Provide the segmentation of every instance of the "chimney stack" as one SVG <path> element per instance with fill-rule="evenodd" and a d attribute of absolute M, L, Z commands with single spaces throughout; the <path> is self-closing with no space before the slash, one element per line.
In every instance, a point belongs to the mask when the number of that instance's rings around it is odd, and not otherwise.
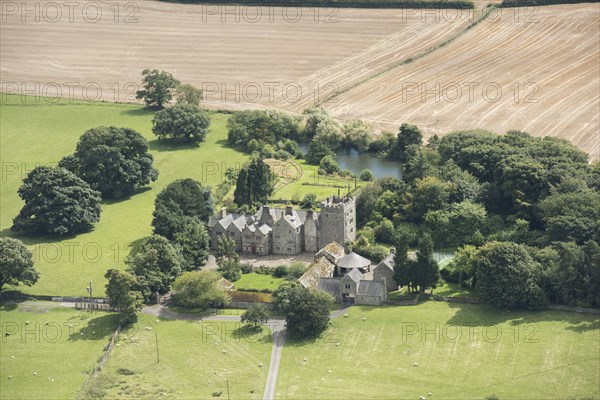
<path fill-rule="evenodd" d="M 288 215 L 292 216 L 293 214 L 293 207 L 290 205 L 286 205 L 285 212 L 286 215 Z"/>
<path fill-rule="evenodd" d="M 227 212 L 226 207 L 222 207 L 221 210 L 220 215 L 221 219 L 223 219 L 227 216 Z"/>
<path fill-rule="evenodd" d="M 390 247 L 390 253 L 395 255 L 396 251 L 395 247 Z"/>

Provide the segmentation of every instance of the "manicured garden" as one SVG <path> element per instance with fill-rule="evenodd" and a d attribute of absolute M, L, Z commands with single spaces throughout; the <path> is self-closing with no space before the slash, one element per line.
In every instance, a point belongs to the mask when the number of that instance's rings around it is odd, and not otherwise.
<path fill-rule="evenodd" d="M 254 272 L 246 274 L 242 274 L 242 278 L 234 283 L 235 289 L 241 291 L 250 289 L 251 290 L 269 290 L 274 291 L 279 285 L 285 281 L 285 278 L 277 278 L 269 274 L 261 274 Z"/>
<path fill-rule="evenodd" d="M 382 399 L 412 398 L 455 399 L 482 399 L 494 393 L 501 399 L 557 399 L 590 397 L 597 398 L 600 392 L 598 377 L 600 362 L 598 351 L 600 321 L 598 316 L 552 311 L 503 311 L 491 306 L 448 303 L 427 301 L 417 306 L 397 307 L 353 307 L 348 310 L 348 316 L 335 319 L 328 330 L 317 341 L 287 342 L 283 351 L 276 398 L 349 399 L 377 398 Z"/>

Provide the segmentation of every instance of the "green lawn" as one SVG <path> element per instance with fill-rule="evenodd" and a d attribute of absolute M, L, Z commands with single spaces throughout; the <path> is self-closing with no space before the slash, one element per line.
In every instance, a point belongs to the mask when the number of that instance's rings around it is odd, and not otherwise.
<path fill-rule="evenodd" d="M 450 297 L 479 297 L 476 291 L 470 289 L 465 287 L 464 284 L 459 290 L 459 285 L 456 283 L 445 282 L 440 286 L 433 290 L 433 293 L 441 296 Z"/>
<path fill-rule="evenodd" d="M 283 351 L 277 386 L 277 398 L 346 399 L 417 399 L 421 396 L 433 399 L 482 399 L 494 393 L 502 399 L 560 399 L 588 396 L 598 397 L 600 393 L 598 374 L 600 367 L 599 346 L 600 318 L 596 316 L 551 311 L 539 312 L 504 312 L 489 306 L 444 303 L 429 301 L 417 306 L 401 307 L 353 307 L 348 311 L 349 317 L 335 319 L 332 327 L 318 341 L 297 343 L 287 341 Z"/>
<path fill-rule="evenodd" d="M 46 295 L 84 296 L 91 279 L 95 297 L 104 295 L 105 271 L 111 268 L 123 269 L 125 257 L 152 231 L 150 226 L 155 196 L 166 185 L 176 179 L 191 177 L 215 189 L 227 167 L 240 167 L 248 159 L 248 155 L 227 147 L 226 114 L 213 113 L 211 129 L 205 141 L 198 146 L 165 144 L 156 141 L 151 131 L 152 112 L 138 105 L 106 103 L 89 103 L 63 100 L 53 103 L 15 95 L 4 95 L 0 104 L 0 130 L 1 142 L 0 161 L 2 168 L 0 195 L 1 212 L 0 219 L 0 235 L 17 237 L 26 243 L 36 258 L 36 267 L 41 273 L 40 281 L 32 287 L 18 287 L 20 291 L 31 294 Z M 160 172 L 159 179 L 132 197 L 118 201 L 104 201 L 101 219 L 92 232 L 66 238 L 16 236 L 9 230 L 13 220 L 22 206 L 17 190 L 26 174 L 38 165 L 53 165 L 65 155 L 72 153 L 80 136 L 86 129 L 101 125 L 112 125 L 132 128 L 140 132 L 149 140 L 156 167 Z M 329 187 L 303 186 L 303 182 L 353 183 L 353 181 L 317 176 L 315 166 L 309 166 L 299 161 L 304 173 L 301 179 L 291 183 L 275 193 L 275 197 L 290 198 L 296 195 L 301 197 L 312 191 L 322 199 L 337 192 L 336 188 Z"/>
<path fill-rule="evenodd" d="M 107 103 L 88 104 L 63 101 L 55 104 L 46 102 L 36 103 L 29 97 L 25 103 L 20 102 L 20 96 L 8 96 L 8 101 L 2 103 L 0 112 L 2 180 L 0 195 L 2 210 L 0 224 L 2 235 L 13 236 L 9 229 L 22 204 L 16 192 L 26 174 L 37 165 L 56 163 L 65 155 L 73 152 L 79 137 L 86 129 L 101 125 L 110 125 L 130 127 L 140 132 L 149 140 L 156 167 L 160 172 L 159 179 L 142 192 L 124 200 L 104 202 L 100 221 L 91 232 L 68 238 L 44 238 L 20 237 L 36 255 L 36 266 L 41 273 L 41 280 L 34 287 L 19 287 L 23 292 L 50 295 L 86 295 L 85 289 L 89 280 L 93 281 L 94 296 L 104 295 L 104 272 L 110 268 L 124 268 L 124 259 L 142 238 L 150 234 L 153 205 L 156 194 L 166 185 L 176 179 L 190 177 L 215 188 L 226 168 L 239 166 L 247 159 L 246 155 L 225 146 L 226 134 L 225 124 L 228 117 L 223 114 L 213 114 L 211 130 L 205 141 L 197 147 L 165 145 L 157 142 L 151 132 L 152 113 L 139 106 Z"/>
<path fill-rule="evenodd" d="M 0 309 L 0 318 L 2 322 L 2 341 L 0 345 L 0 390 L 2 399 L 74 399 L 90 373 L 104 353 L 104 349 L 116 327 L 117 317 L 113 315 L 100 312 L 89 313 L 65 308 L 56 308 L 56 303 L 28 302 L 19 304 L 1 304 Z"/>
<path fill-rule="evenodd" d="M 331 195 L 337 195 L 338 188 L 331 186 L 342 186 L 347 187 L 349 184 L 351 189 L 354 189 L 355 182 L 354 178 L 347 178 L 319 175 L 317 172 L 318 166 L 309 165 L 303 160 L 293 160 L 302 170 L 302 176 L 296 181 L 276 190 L 272 197 L 275 199 L 296 199 L 301 200 L 306 194 L 311 193 L 316 194 L 318 199 L 322 200 Z M 360 187 L 364 182 L 356 180 L 357 187 Z M 342 194 L 347 193 L 348 189 L 339 189 Z M 320 186 L 305 185 L 306 183 L 324 185 Z"/>
<path fill-rule="evenodd" d="M 217 321 L 179 321 L 160 319 L 146 315 L 140 315 L 140 322 L 131 329 L 121 334 L 118 343 L 104 369 L 100 380 L 105 386 L 108 398 L 130 399 L 163 397 L 177 399 L 210 399 L 213 392 L 222 392 L 221 398 L 227 398 L 227 382 L 228 380 L 231 399 L 262 399 L 271 353 L 271 337 L 268 329 L 264 328 L 261 333 L 239 334 L 240 323 Z M 156 340 L 158 334 L 160 362 L 157 363 Z M 126 369 L 134 373 L 126 376 L 118 369 Z"/>
<path fill-rule="evenodd" d="M 275 290 L 279 285 L 285 281 L 285 278 L 276 278 L 270 275 L 254 273 L 253 271 L 252 273 L 244 274 L 242 276 L 238 281 L 234 282 L 235 288 L 237 290 L 254 289 L 259 290 L 268 289 Z"/>

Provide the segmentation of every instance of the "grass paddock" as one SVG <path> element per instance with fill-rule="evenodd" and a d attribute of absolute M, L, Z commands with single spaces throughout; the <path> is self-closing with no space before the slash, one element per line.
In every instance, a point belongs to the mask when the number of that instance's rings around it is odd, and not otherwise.
<path fill-rule="evenodd" d="M 502 399 L 564 399 L 569 397 L 598 396 L 600 392 L 598 374 L 600 366 L 599 347 L 599 316 L 550 311 L 538 312 L 517 311 L 504 312 L 490 306 L 447 303 L 428 301 L 417 306 L 397 307 L 379 307 L 357 306 L 349 309 L 347 318 L 339 317 L 318 341 L 287 342 L 283 351 L 276 395 L 278 399 L 308 398 L 315 399 L 417 399 L 421 396 L 434 399 L 482 399 L 494 393 Z"/>

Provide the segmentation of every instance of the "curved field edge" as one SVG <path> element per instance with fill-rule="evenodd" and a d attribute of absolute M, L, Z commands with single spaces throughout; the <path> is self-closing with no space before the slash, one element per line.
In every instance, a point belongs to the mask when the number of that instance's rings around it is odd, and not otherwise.
<path fill-rule="evenodd" d="M 503 0 L 499 7 L 507 8 L 516 7 L 533 7 L 549 5 L 571 4 L 592 3 L 599 3 L 600 0 Z"/>
<path fill-rule="evenodd" d="M 270 7 L 309 7 L 332 8 L 387 8 L 391 9 L 402 8 L 419 8 L 442 9 L 472 9 L 476 7 L 473 2 L 469 0 L 326 0 L 322 1 L 318 0 L 287 1 L 279 0 L 264 0 L 266 1 L 254 0 L 243 1 L 237 0 L 159 0 L 170 3 L 195 4 L 202 4 L 209 5 L 216 10 L 221 4 L 228 5 L 235 5 L 247 7 L 259 7 L 263 6 Z"/>

